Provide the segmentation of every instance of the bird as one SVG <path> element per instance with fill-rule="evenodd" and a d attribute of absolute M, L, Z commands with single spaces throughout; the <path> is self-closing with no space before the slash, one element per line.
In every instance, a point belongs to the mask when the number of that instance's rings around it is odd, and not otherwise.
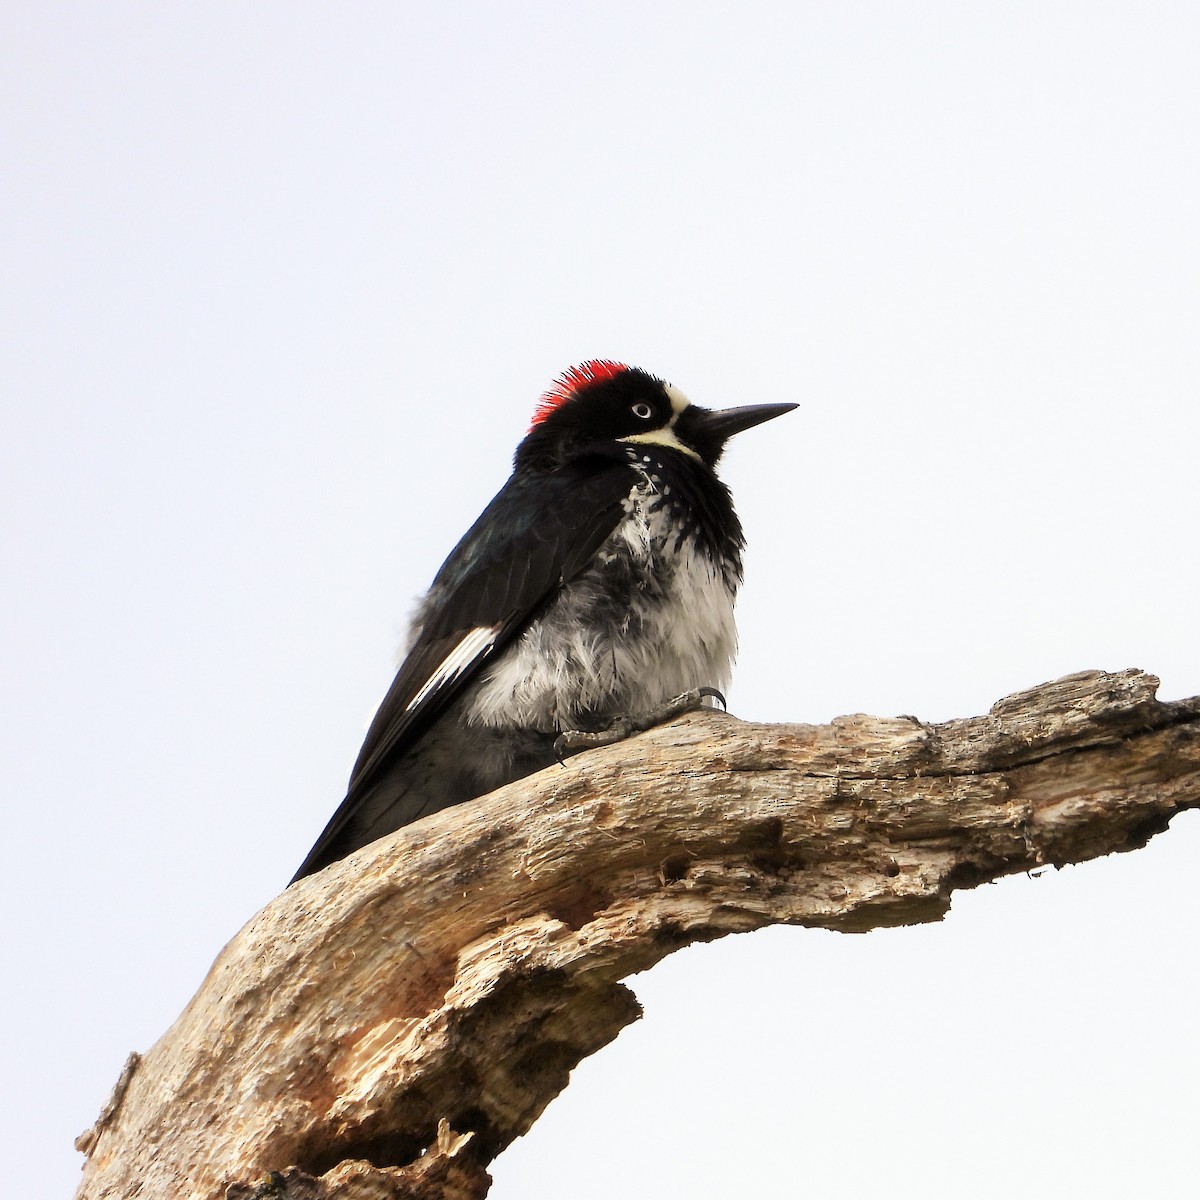
<path fill-rule="evenodd" d="M 744 535 L 728 489 L 715 470 L 730 437 L 795 409 L 796 403 L 770 403 L 712 410 L 691 403 L 676 386 L 642 369 L 605 358 L 569 367 L 542 396 L 514 456 L 512 475 L 446 559 L 412 617 L 406 654 L 367 732 L 343 800 L 293 878 L 293 883 L 415 820 L 564 761 L 567 753 L 610 742 L 724 698 L 736 650 L 734 603 L 743 575 Z"/>

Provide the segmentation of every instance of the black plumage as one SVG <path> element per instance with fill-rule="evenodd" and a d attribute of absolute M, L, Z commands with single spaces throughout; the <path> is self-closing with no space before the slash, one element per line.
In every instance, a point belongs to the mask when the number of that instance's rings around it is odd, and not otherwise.
<path fill-rule="evenodd" d="M 466 799 L 554 762 L 554 740 L 561 728 L 599 728 L 628 714 L 628 704 L 647 712 L 668 699 L 654 680 L 633 678 L 671 648 L 654 644 L 689 636 L 685 614 L 663 626 L 657 610 L 687 598 L 690 573 L 699 573 L 704 620 L 721 627 L 708 640 L 721 642 L 712 655 L 692 650 L 680 657 L 700 670 L 728 671 L 723 603 L 709 598 L 728 596 L 730 631 L 733 596 L 741 577 L 742 534 L 728 491 L 712 471 L 731 433 L 795 407 L 779 404 L 714 413 L 690 406 L 680 393 L 647 372 L 597 360 L 567 372 L 545 398 L 514 458 L 514 473 L 444 562 L 416 614 L 407 654 L 372 723 L 353 769 L 346 797 L 296 874 L 298 879 L 426 813 Z M 622 673 L 615 642 L 609 681 L 604 639 L 620 639 L 620 655 L 630 661 Z M 680 690 L 723 681 L 691 678 Z M 579 674 L 579 688 L 571 688 L 571 671 Z"/>

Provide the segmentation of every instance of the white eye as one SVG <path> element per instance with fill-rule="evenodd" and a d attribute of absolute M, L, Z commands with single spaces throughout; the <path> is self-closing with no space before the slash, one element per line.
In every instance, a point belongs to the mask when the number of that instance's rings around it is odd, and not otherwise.
<path fill-rule="evenodd" d="M 650 405 L 640 402 L 633 405 L 631 410 L 635 416 L 641 419 L 649 419 L 653 414 L 653 410 Z"/>

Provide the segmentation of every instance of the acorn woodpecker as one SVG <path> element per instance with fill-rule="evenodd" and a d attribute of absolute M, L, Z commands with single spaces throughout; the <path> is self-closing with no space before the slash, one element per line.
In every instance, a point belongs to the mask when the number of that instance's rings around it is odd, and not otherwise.
<path fill-rule="evenodd" d="M 742 576 L 743 533 L 727 488 L 713 472 L 729 437 L 796 408 L 795 404 L 766 404 L 712 411 L 691 404 L 676 387 L 642 370 L 606 360 L 593 360 L 570 369 L 544 394 L 514 458 L 514 473 L 442 565 L 412 620 L 407 654 L 368 731 L 350 779 L 348 793 L 292 881 L 312 873 L 420 817 L 472 798 L 560 761 L 567 750 L 609 742 L 704 703 L 727 685 L 737 643 L 732 608 Z"/>

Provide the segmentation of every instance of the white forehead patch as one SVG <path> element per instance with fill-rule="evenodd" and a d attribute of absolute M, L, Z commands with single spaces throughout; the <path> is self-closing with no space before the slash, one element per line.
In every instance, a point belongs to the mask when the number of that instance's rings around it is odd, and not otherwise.
<path fill-rule="evenodd" d="M 667 383 L 664 386 L 664 390 L 670 402 L 674 418 L 678 417 L 690 403 L 687 397 L 676 387 L 673 384 Z"/>
<path fill-rule="evenodd" d="M 671 415 L 665 427 L 638 434 L 630 435 L 619 440 L 623 442 L 644 445 L 657 445 L 680 451 L 698 461 L 702 461 L 698 453 L 680 441 L 674 430 L 675 421 L 691 403 L 688 399 L 674 384 L 664 383 L 663 387 L 671 406 Z"/>

